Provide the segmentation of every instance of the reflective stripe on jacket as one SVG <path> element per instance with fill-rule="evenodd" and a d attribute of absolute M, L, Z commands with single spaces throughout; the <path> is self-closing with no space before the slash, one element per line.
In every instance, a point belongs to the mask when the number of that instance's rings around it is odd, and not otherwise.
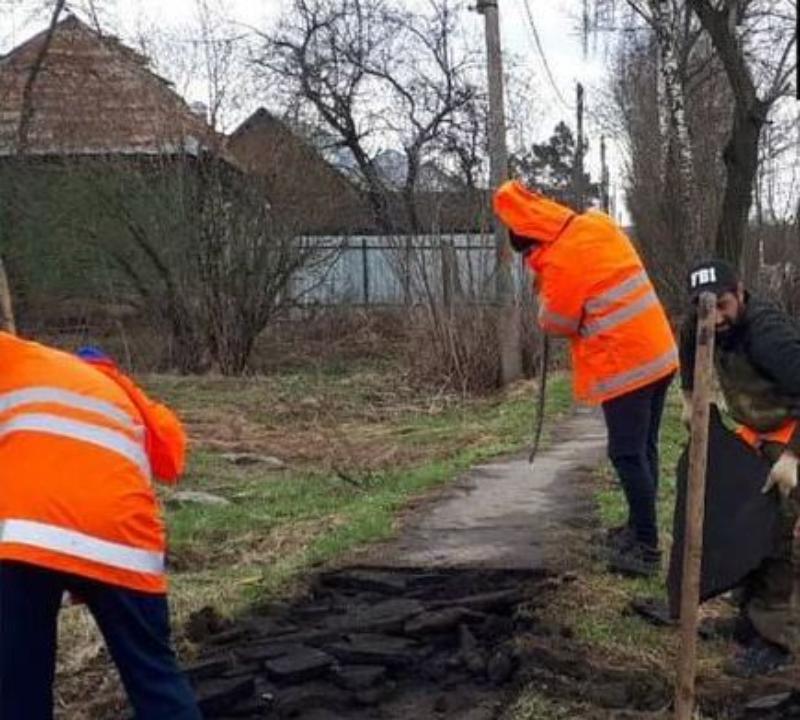
<path fill-rule="evenodd" d="M 147 424 L 140 410 L 123 389 L 111 379 L 75 356 L 0 332 L 0 559 L 22 561 L 141 591 L 161 594 L 167 590 L 164 572 L 165 534 L 161 512 L 151 484 L 151 463 L 146 448 Z"/>
<path fill-rule="evenodd" d="M 635 390 L 673 373 L 678 368 L 678 352 L 667 317 L 638 255 L 628 238 L 606 214 L 592 211 L 579 214 L 526 188 L 518 181 L 509 181 L 499 188 L 494 197 L 495 210 L 502 222 L 518 234 L 538 241 L 539 247 L 527 255 L 527 264 L 536 275 L 540 303 L 539 322 L 545 332 L 567 337 L 571 343 L 575 394 L 581 401 L 599 403 Z"/>

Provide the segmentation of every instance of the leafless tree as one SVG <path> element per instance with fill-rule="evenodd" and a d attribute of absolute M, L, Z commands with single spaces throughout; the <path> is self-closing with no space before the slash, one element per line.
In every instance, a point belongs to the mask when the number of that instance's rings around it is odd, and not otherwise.
<path fill-rule="evenodd" d="M 687 109 L 690 60 L 700 34 L 699 22 L 693 21 L 692 12 L 684 0 L 627 0 L 623 3 L 616 0 L 595 0 L 595 17 L 606 16 L 610 10 L 627 31 L 647 29 L 651 33 L 656 51 L 657 121 L 661 131 L 662 143 L 657 157 L 663 185 L 673 187 L 678 201 L 674 209 L 678 216 L 674 225 L 677 232 L 673 239 L 673 245 L 680 248 L 682 257 L 696 259 L 708 252 L 697 220 L 698 206 L 698 190 L 696 182 L 694 152 Z M 623 44 L 633 40 L 633 36 L 623 34 Z M 629 12 L 625 18 L 624 8 Z"/>
<path fill-rule="evenodd" d="M 470 80 L 470 69 L 474 61 L 473 53 L 456 41 L 457 7 L 449 0 L 432 1 L 430 13 L 412 13 L 393 0 L 295 0 L 284 17 L 275 36 L 264 37 L 264 49 L 257 62 L 271 80 L 278 79 L 292 96 L 302 98 L 334 137 L 337 144 L 351 153 L 367 193 L 377 225 L 388 235 L 396 231 L 398 222 L 391 212 L 388 196 L 392 188 L 374 161 L 378 150 L 386 143 L 394 143 L 403 150 L 404 166 L 400 183 L 406 211 L 405 223 L 414 231 L 420 230 L 413 198 L 422 165 L 448 127 L 452 128 L 458 114 L 471 104 L 479 91 Z"/>
<path fill-rule="evenodd" d="M 613 88 L 608 105 L 616 109 L 617 117 L 609 116 L 611 129 L 625 142 L 627 172 L 627 201 L 634 223 L 636 237 L 654 271 L 653 275 L 669 305 L 678 312 L 683 305 L 685 272 L 695 253 L 685 237 L 687 212 L 691 212 L 693 226 L 699 238 L 712 237 L 717 220 L 722 191 L 723 172 L 719 158 L 724 145 L 725 122 L 730 106 L 730 98 L 721 71 L 708 42 L 693 35 L 684 35 L 679 56 L 684 59 L 681 74 L 686 104 L 685 115 L 691 146 L 691 184 L 696 189 L 689 206 L 680 180 L 674 143 L 664 143 L 664 95 L 658 78 L 663 77 L 657 40 L 651 26 L 644 25 L 645 32 L 625 35 L 618 47 L 613 72 Z"/>
<path fill-rule="evenodd" d="M 87 219 L 85 227 L 104 252 L 110 253 L 143 313 L 157 326 L 164 327 L 169 343 L 168 362 L 183 372 L 198 372 L 212 366 L 231 376 L 245 371 L 257 337 L 278 314 L 288 310 L 311 285 L 295 286 L 300 272 L 308 276 L 329 266 L 332 252 L 298 237 L 297 228 L 286 225 L 269 202 L 261 179 L 244 173 L 211 151 L 192 157 L 140 161 L 137 165 L 92 167 L 89 186 L 102 197 L 103 212 Z M 117 242 L 109 242 L 108 227 L 117 227 Z"/>
<path fill-rule="evenodd" d="M 34 110 L 33 101 L 34 90 L 51 45 L 53 34 L 65 8 L 65 0 L 56 0 L 39 9 L 49 12 L 49 21 L 43 42 L 32 63 L 23 86 L 15 140 L 14 157 L 9 161 L 13 172 L 22 175 L 25 155 L 28 149 L 31 124 Z M 10 184 L 7 191 L 7 197 L 2 198 L 0 217 L 0 239 L 0 279 L 4 288 L 5 301 L 3 311 L 4 327 L 15 331 L 16 324 L 11 307 L 12 290 L 6 270 L 6 264 L 10 265 L 11 277 L 14 278 L 13 258 L 10 264 L 8 254 L 12 244 L 10 234 L 19 223 L 18 215 L 21 209 L 20 182 Z M 0 87 L 0 105 L 6 91 Z"/>
<path fill-rule="evenodd" d="M 140 20 L 135 39 L 137 47 L 143 55 L 151 59 L 153 69 L 164 77 L 168 77 L 181 95 L 197 101 L 199 109 L 202 105 L 206 120 L 216 131 L 229 132 L 241 119 L 241 115 L 250 103 L 253 95 L 248 57 L 248 32 L 231 20 L 231 12 L 228 0 L 194 0 L 192 11 L 184 22 L 174 26 L 164 26 L 153 20 Z"/>
<path fill-rule="evenodd" d="M 759 146 L 763 130 L 776 103 L 789 94 L 796 67 L 794 52 L 796 42 L 796 7 L 788 0 L 728 0 L 718 3 L 707 0 L 687 0 L 708 34 L 726 75 L 734 102 L 729 138 L 723 154 L 726 170 L 726 186 L 716 237 L 716 253 L 739 265 L 742 258 L 759 158 Z"/>

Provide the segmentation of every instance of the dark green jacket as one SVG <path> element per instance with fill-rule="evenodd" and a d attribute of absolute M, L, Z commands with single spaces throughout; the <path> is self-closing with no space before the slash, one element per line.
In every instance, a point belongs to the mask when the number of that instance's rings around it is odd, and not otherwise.
<path fill-rule="evenodd" d="M 714 355 L 715 369 L 731 416 L 738 422 L 760 432 L 775 430 L 788 418 L 800 418 L 800 328 L 792 318 L 775 306 L 748 296 L 743 320 L 727 334 L 717 338 Z M 691 391 L 693 385 L 697 313 L 693 312 L 685 321 L 681 333 L 680 353 L 682 389 Z M 800 432 L 789 445 L 796 451 L 800 451 Z"/>

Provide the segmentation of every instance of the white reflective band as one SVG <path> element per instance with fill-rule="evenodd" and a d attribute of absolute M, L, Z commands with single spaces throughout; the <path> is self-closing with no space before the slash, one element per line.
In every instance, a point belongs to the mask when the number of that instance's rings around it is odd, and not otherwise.
<path fill-rule="evenodd" d="M 124 570 L 159 575 L 164 571 L 164 553 L 145 550 L 122 544 L 99 539 L 83 533 L 49 524 L 27 520 L 9 519 L 0 522 L 0 544 L 17 543 L 57 552 Z"/>
<path fill-rule="evenodd" d="M 581 329 L 580 333 L 584 338 L 593 336 L 603 331 L 621 324 L 640 314 L 659 302 L 654 290 L 646 294 L 631 304 L 621 308 L 600 319 L 588 322 Z"/>
<path fill-rule="evenodd" d="M 37 386 L 0 394 L 0 413 L 25 405 L 40 403 L 52 403 L 79 410 L 92 412 L 104 416 L 133 430 L 142 430 L 144 426 L 133 417 L 111 403 L 67 390 L 45 386 Z"/>
<path fill-rule="evenodd" d="M 25 413 L 0 424 L 0 439 L 12 433 L 25 432 L 44 433 L 68 438 L 92 444 L 119 454 L 138 466 L 138 467 L 148 481 L 151 477 L 151 468 L 144 446 L 118 431 L 83 422 L 44 413 Z"/>
<path fill-rule="evenodd" d="M 541 324 L 550 324 L 558 327 L 568 332 L 577 332 L 580 322 L 579 318 L 573 318 L 551 311 L 544 305 L 542 305 L 539 317 Z"/>
<path fill-rule="evenodd" d="M 587 301 L 585 308 L 587 312 L 594 313 L 600 312 L 608 308 L 616 301 L 635 290 L 648 284 L 649 280 L 645 270 L 641 271 L 607 291 Z"/>
<path fill-rule="evenodd" d="M 636 367 L 630 370 L 620 373 L 596 384 L 595 388 L 597 392 L 602 393 L 611 392 L 626 386 L 631 383 L 646 379 L 668 368 L 676 362 L 678 358 L 678 351 L 674 348 L 653 360 Z"/>

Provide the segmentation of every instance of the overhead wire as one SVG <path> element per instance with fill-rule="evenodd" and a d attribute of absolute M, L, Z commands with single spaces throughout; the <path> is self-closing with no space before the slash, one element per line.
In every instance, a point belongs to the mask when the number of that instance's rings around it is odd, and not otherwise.
<path fill-rule="evenodd" d="M 574 111 L 574 107 L 569 104 L 565 99 L 555 80 L 545 53 L 534 19 L 528 0 L 520 0 L 522 2 L 535 45 L 550 84 L 562 106 L 570 112 Z"/>

